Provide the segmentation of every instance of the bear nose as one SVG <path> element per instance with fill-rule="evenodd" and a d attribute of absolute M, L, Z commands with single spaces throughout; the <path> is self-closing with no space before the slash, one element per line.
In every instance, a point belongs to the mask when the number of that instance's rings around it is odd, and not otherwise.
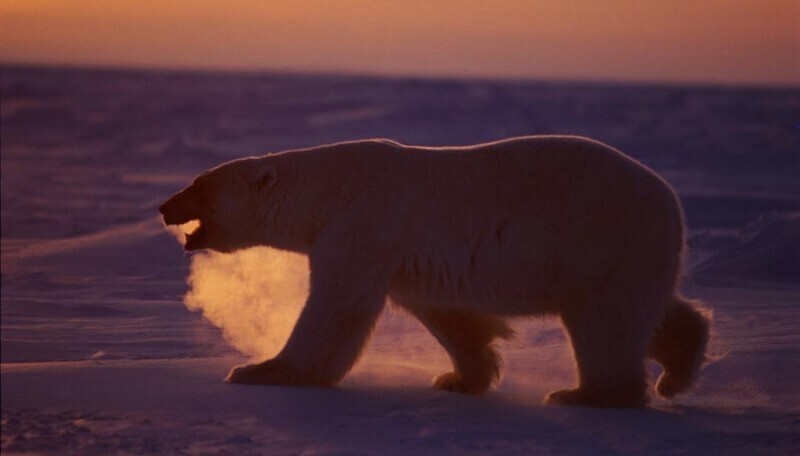
<path fill-rule="evenodd" d="M 164 221 L 167 225 L 174 223 L 174 218 L 176 217 L 170 215 L 170 205 L 173 200 L 172 198 L 161 204 L 158 209 L 160 214 L 161 214 Z"/>

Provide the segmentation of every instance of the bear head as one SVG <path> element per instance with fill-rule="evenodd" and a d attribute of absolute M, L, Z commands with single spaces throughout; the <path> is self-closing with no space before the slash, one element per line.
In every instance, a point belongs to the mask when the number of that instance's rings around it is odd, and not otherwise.
<path fill-rule="evenodd" d="M 158 208 L 166 225 L 181 225 L 191 222 L 197 222 L 197 228 L 192 232 L 187 234 L 184 249 L 190 251 L 206 248 L 227 253 L 261 244 L 264 229 L 259 222 L 259 212 L 267 197 L 267 193 L 271 191 L 277 182 L 277 171 L 263 158 L 246 158 L 228 162 L 203 173 L 194 179 L 191 185 L 172 196 Z"/>

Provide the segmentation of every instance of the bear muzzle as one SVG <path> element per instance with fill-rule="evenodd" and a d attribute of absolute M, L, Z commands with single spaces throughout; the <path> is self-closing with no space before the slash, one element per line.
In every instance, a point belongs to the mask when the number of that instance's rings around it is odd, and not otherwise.
<path fill-rule="evenodd" d="M 177 193 L 171 197 L 159 207 L 159 212 L 162 214 L 165 225 L 178 225 L 186 223 L 190 221 L 199 219 L 201 214 L 201 206 L 200 199 L 190 187 Z"/>
<path fill-rule="evenodd" d="M 183 248 L 188 251 L 204 248 L 205 231 L 200 218 L 202 211 L 200 200 L 193 189 L 190 187 L 174 195 L 159 207 L 159 211 L 162 215 L 165 225 L 182 225 L 194 221 L 199 222 L 197 227 L 192 233 L 186 233 L 186 241 Z"/>

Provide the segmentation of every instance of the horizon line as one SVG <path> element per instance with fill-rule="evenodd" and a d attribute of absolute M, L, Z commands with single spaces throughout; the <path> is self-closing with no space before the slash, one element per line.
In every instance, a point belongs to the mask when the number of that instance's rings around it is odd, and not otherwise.
<path fill-rule="evenodd" d="M 326 69 L 316 69 L 219 66 L 171 65 L 118 63 L 49 62 L 0 59 L 0 67 L 59 69 L 65 70 L 70 69 L 96 71 L 138 72 L 159 73 L 179 73 L 245 75 L 277 75 L 307 77 L 319 76 L 332 77 L 382 79 L 424 79 L 443 81 L 528 83 L 534 84 L 607 85 L 714 88 L 733 89 L 794 90 L 800 89 L 800 82 L 795 84 L 779 82 L 752 81 L 748 82 L 734 81 L 720 81 L 696 79 L 676 80 L 672 79 L 598 78 L 567 77 L 523 76 L 440 73 L 381 71 Z"/>

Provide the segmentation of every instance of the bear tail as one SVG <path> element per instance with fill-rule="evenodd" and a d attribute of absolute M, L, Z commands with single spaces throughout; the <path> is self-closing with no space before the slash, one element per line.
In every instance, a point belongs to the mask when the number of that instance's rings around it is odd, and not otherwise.
<path fill-rule="evenodd" d="M 679 295 L 674 295 L 671 299 L 663 316 L 649 349 L 650 356 L 660 363 L 664 369 L 656 385 L 656 390 L 659 395 L 666 398 L 670 398 L 679 393 L 687 391 L 692 385 L 701 366 L 706 359 L 706 352 L 713 316 L 711 310 L 703 307 L 700 301 L 686 299 Z"/>

